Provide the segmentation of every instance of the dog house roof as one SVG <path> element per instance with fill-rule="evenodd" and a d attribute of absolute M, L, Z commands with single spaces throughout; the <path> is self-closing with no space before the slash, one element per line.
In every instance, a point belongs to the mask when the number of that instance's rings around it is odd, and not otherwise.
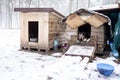
<path fill-rule="evenodd" d="M 34 12 L 50 12 L 48 13 L 54 12 L 61 16 L 62 17 L 64 17 L 62 14 L 52 8 L 14 8 L 14 11 L 23 12 L 23 13 Z"/>
<path fill-rule="evenodd" d="M 102 14 L 97 12 L 84 9 L 79 9 L 79 10 L 69 15 L 65 18 L 64 17 L 63 22 L 65 22 L 68 26 L 72 28 L 76 28 L 81 26 L 87 23 L 95 27 L 99 27 L 104 24 L 104 23 L 109 21 L 109 18 L 106 16 Z"/>

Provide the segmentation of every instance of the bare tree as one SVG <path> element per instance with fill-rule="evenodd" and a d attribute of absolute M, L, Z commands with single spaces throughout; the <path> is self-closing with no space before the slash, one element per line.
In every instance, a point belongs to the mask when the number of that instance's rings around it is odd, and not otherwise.
<path fill-rule="evenodd" d="M 69 13 L 73 12 L 72 11 L 72 4 L 73 0 L 69 0 Z"/>
<path fill-rule="evenodd" d="M 14 0 L 6 0 L 6 22 L 7 20 L 6 24 L 7 22 L 6 26 L 7 28 L 12 29 L 12 20 L 13 8 Z"/>
<path fill-rule="evenodd" d="M 90 0 L 88 0 L 88 9 L 90 6 Z"/>
<path fill-rule="evenodd" d="M 31 5 L 32 0 L 26 0 L 25 3 L 26 5 L 27 3 L 27 7 L 30 7 Z"/>
<path fill-rule="evenodd" d="M 115 0 L 116 5 L 119 1 L 117 0 Z"/>
<path fill-rule="evenodd" d="M 13 28 L 13 24 L 11 24 L 15 22 L 13 21 L 19 21 L 19 19 L 18 14 L 14 13 L 14 9 L 17 5 L 17 7 L 22 7 L 20 8 L 25 7 L 50 7 L 54 8 L 58 11 L 64 14 L 65 15 L 67 15 L 73 11 L 74 11 L 80 8 L 85 8 L 99 6 L 103 5 L 112 4 L 120 2 L 120 0 L 0 0 L 0 28 L 7 28 L 11 29 Z M 17 22 L 14 23 L 17 24 Z M 18 20 L 15 20 L 16 19 Z"/>
<path fill-rule="evenodd" d="M 0 0 L 0 25 L 2 29 L 2 1 Z"/>

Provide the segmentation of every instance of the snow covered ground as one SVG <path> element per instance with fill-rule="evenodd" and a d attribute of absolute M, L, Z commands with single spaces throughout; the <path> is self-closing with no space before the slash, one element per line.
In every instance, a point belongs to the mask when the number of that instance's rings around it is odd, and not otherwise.
<path fill-rule="evenodd" d="M 109 57 L 106 59 L 102 59 L 97 57 L 92 63 L 88 63 L 87 65 L 86 61 L 89 59 L 85 57 L 83 61 L 81 61 L 81 57 L 75 57 L 67 56 L 57 57 L 57 58 L 52 56 L 40 54 L 35 53 L 31 52 L 20 51 L 19 48 L 20 50 L 19 44 L 20 46 L 20 31 L 18 30 L 0 30 L 0 80 L 120 80 L 120 64 L 117 64 L 112 61 L 116 59 L 113 57 Z M 112 75 L 108 77 L 106 77 L 102 75 L 97 71 L 96 64 L 101 62 L 108 63 L 114 66 L 115 68 L 115 69 Z"/>

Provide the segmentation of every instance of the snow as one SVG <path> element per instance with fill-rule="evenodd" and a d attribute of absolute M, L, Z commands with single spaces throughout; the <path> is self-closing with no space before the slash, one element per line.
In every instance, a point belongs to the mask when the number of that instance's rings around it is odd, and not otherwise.
<path fill-rule="evenodd" d="M 119 4 L 108 4 L 110 5 L 105 5 L 93 7 L 89 8 L 89 10 L 101 10 L 110 9 L 119 8 Z"/>
<path fill-rule="evenodd" d="M 63 55 L 60 57 L 56 57 L 48 55 L 39 54 L 34 52 L 23 51 L 19 50 L 20 48 L 20 30 L 0 30 L 0 68 L 0 80 L 119 80 L 120 76 L 120 64 L 117 64 L 112 61 L 116 59 L 113 57 L 109 57 L 105 59 L 100 58 L 96 57 L 94 61 L 91 63 L 87 63 L 89 59 L 90 58 L 85 57 L 82 61 L 82 58 L 78 56 L 67 56 Z M 116 68 L 115 69 L 112 75 L 108 77 L 106 77 L 102 75 L 97 71 L 96 64 L 102 62 L 107 63 L 112 65 Z M 58 55 L 58 53 L 55 54 Z"/>
<path fill-rule="evenodd" d="M 70 47 L 65 54 L 74 55 L 78 55 L 91 56 L 93 53 L 95 48 L 92 46 L 81 46 L 74 45 L 70 46 Z"/>
<path fill-rule="evenodd" d="M 62 53 L 58 52 L 57 52 L 52 54 L 51 55 L 51 56 L 56 57 L 61 57 L 63 53 L 61 52 Z"/>

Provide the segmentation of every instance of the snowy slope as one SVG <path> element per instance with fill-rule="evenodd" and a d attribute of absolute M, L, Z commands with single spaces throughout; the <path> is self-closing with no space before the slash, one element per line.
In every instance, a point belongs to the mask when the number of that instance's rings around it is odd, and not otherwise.
<path fill-rule="evenodd" d="M 0 30 L 0 68 L 0 80 L 120 80 L 120 64 L 117 64 L 112 61 L 112 60 L 116 60 L 113 57 L 105 59 L 97 58 L 96 59 L 93 63 L 88 63 L 87 65 L 86 61 L 89 59 L 87 58 L 85 58 L 82 62 L 80 57 L 63 56 L 58 58 L 51 56 L 39 54 L 31 52 L 20 51 L 19 49 L 20 41 L 20 31 L 18 30 Z M 108 63 L 114 66 L 115 68 L 115 69 L 112 75 L 108 77 L 106 77 L 100 74 L 99 73 L 96 68 L 96 64 L 101 62 Z"/>

